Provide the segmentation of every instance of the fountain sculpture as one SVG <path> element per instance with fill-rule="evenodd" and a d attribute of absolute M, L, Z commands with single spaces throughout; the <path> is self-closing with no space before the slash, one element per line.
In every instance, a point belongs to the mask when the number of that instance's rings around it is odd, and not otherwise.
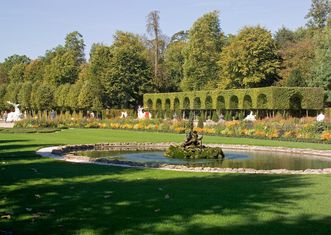
<path fill-rule="evenodd" d="M 175 145 L 177 146 L 172 145 L 167 149 L 164 155 L 167 157 L 174 158 L 200 159 L 222 159 L 224 158 L 224 154 L 221 148 L 219 147 L 209 147 L 202 144 L 202 142 L 203 136 L 199 136 L 196 130 L 193 130 L 193 119 L 191 119 L 190 124 L 190 130 L 186 137 L 186 138 L 185 142 L 181 145 Z"/>

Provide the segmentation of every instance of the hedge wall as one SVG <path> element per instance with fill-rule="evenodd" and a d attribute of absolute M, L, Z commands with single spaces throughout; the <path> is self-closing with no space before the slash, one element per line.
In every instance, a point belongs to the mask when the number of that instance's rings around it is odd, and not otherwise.
<path fill-rule="evenodd" d="M 189 109 L 194 110 L 198 109 L 207 110 L 255 110 L 259 109 L 274 110 L 319 110 L 323 109 L 324 92 L 322 88 L 283 87 L 267 87 L 263 88 L 237 89 L 206 91 L 180 92 L 168 93 L 150 93 L 144 95 L 144 108 L 148 110 L 182 110 Z"/>

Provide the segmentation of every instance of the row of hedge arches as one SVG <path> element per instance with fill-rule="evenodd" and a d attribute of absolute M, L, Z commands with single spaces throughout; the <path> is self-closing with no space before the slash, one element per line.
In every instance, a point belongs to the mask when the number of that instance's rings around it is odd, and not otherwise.
<path fill-rule="evenodd" d="M 173 106 L 171 105 L 171 101 L 168 97 L 165 101 L 164 107 L 162 105 L 162 100 L 157 98 L 156 103 L 156 110 L 177 110 L 181 109 L 180 106 L 180 101 L 177 97 L 173 101 Z M 244 108 L 242 109 L 252 109 L 253 106 L 252 99 L 249 95 L 245 95 L 243 102 Z M 217 101 L 216 110 L 222 110 L 226 109 L 225 102 L 225 98 L 222 96 L 218 96 Z M 230 103 L 229 109 L 238 109 L 239 100 L 237 96 L 233 95 L 230 99 L 229 103 Z M 206 96 L 205 102 L 204 109 L 208 110 L 212 110 L 214 106 L 213 105 L 213 100 L 211 96 Z M 268 100 L 266 95 L 262 94 L 258 97 L 258 105 L 262 107 L 266 106 Z M 193 110 L 197 110 L 201 109 L 201 100 L 199 97 L 195 97 L 193 103 Z M 183 103 L 183 109 L 191 109 L 191 102 L 189 97 L 185 97 Z M 146 106 L 148 110 L 153 110 L 153 100 L 148 98 Z"/>
<path fill-rule="evenodd" d="M 276 110 L 299 110 L 303 109 L 310 110 L 319 110 L 323 108 L 324 101 L 323 90 L 322 88 L 307 88 L 268 87 L 264 88 L 240 89 L 207 91 L 185 92 L 144 94 L 144 108 L 150 110 L 197 110 L 201 109 L 206 110 L 249 110 L 253 109 Z"/>

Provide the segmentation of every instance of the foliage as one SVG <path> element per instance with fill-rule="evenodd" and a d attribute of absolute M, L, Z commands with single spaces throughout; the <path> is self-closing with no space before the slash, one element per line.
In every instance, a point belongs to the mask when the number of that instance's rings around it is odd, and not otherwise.
<path fill-rule="evenodd" d="M 200 90 L 206 88 L 212 89 L 215 85 L 215 74 L 218 74 L 219 68 L 217 62 L 222 46 L 222 37 L 223 35 L 221 31 L 220 24 L 217 11 L 213 11 L 202 16 L 195 22 L 189 31 L 189 37 L 184 53 L 185 60 L 183 65 L 184 79 L 182 80 L 181 87 L 183 91 L 196 90 Z"/>
<path fill-rule="evenodd" d="M 219 64 L 221 69 L 220 74 L 220 88 L 245 88 L 272 85 L 277 79 L 277 72 L 280 67 L 280 61 L 277 55 L 275 45 L 270 32 L 259 26 L 255 27 L 246 27 L 240 31 L 238 35 L 223 49 L 220 57 Z"/>
<path fill-rule="evenodd" d="M 314 86 L 319 86 L 323 87 L 326 93 L 328 103 L 331 102 L 331 47 L 330 49 L 331 41 L 331 27 L 328 26 L 318 34 L 316 35 L 315 42 L 316 46 L 315 47 L 315 57 L 313 66 L 314 76 L 312 76 L 309 85 Z"/>
<path fill-rule="evenodd" d="M 178 109 L 183 110 L 195 109 L 198 107 L 194 107 L 194 101 L 200 100 L 200 110 L 212 109 L 215 110 L 228 109 L 242 109 L 246 110 L 257 109 L 282 110 L 287 110 L 291 109 L 291 98 L 295 97 L 299 97 L 299 103 L 302 109 L 315 110 L 319 110 L 323 108 L 323 92 L 322 88 L 288 87 L 268 87 L 264 88 L 238 89 L 217 90 L 211 91 L 186 92 L 158 93 L 144 94 L 144 107 L 151 110 L 157 110 L 157 100 L 164 111 L 165 108 L 165 100 L 170 98 L 170 106 L 171 110 L 174 110 L 175 104 L 175 100 L 179 101 Z M 247 106 L 244 101 L 248 97 L 252 100 L 252 104 Z M 225 103 L 219 104 L 222 97 Z M 229 100 L 234 100 L 237 102 L 231 103 Z M 150 109 L 148 104 L 152 104 Z"/>
<path fill-rule="evenodd" d="M 118 31 L 116 34 L 114 42 L 110 49 L 112 57 L 110 63 L 111 68 L 107 74 L 106 93 L 111 107 L 135 107 L 142 102 L 143 94 L 150 89 L 151 83 L 150 69 L 146 57 L 146 51 L 139 37 L 133 34 Z"/>
<path fill-rule="evenodd" d="M 169 44 L 165 52 L 164 59 L 165 70 L 166 76 L 166 80 L 168 81 L 167 86 L 170 88 L 166 89 L 170 92 L 173 91 L 177 91 L 180 90 L 179 85 L 183 78 L 184 53 L 184 49 L 186 45 L 186 43 L 182 41 L 176 41 Z"/>
<path fill-rule="evenodd" d="M 329 0 L 312 0 L 311 8 L 309 10 L 305 18 L 308 19 L 307 26 L 313 28 L 322 28 L 326 26 L 328 18 L 328 16 L 330 12 L 330 4 Z"/>
<path fill-rule="evenodd" d="M 307 86 L 308 81 L 313 77 L 312 68 L 315 52 L 314 54 L 314 49 L 313 40 L 309 37 L 308 37 L 296 42 L 290 42 L 285 45 L 279 50 L 279 54 L 283 60 L 282 64 L 282 68 L 279 74 L 283 79 L 278 82 L 283 86 L 298 86 L 302 87 Z"/>
<path fill-rule="evenodd" d="M 19 55 L 15 54 L 15 55 L 10 56 L 6 58 L 5 59 L 1 66 L 4 70 L 4 72 L 8 75 L 12 68 L 16 65 L 21 64 L 25 64 L 25 65 L 29 63 L 31 59 L 24 55 Z"/>
<path fill-rule="evenodd" d="M 164 155 L 170 158 L 191 159 L 215 159 L 222 158 L 223 154 L 223 152 L 221 148 L 217 147 L 205 147 L 185 148 L 181 146 L 175 146 L 171 145 L 166 151 Z"/>

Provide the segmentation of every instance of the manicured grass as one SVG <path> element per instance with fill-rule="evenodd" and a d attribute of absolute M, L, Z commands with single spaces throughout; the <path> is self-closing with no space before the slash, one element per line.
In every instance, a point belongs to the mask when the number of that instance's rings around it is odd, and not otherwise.
<path fill-rule="evenodd" d="M 148 141 L 155 142 L 182 141 L 185 136 L 174 134 L 112 130 L 72 129 L 53 133 L 12 134 L 0 132 L 0 215 L 11 215 L 10 219 L 0 218 L 0 233 L 9 232 L 16 234 L 331 234 L 331 175 L 252 175 L 193 173 L 175 172 L 147 169 L 135 169 L 85 164 L 67 163 L 39 157 L 33 152 L 38 148 L 51 145 L 80 143 Z M 211 143 L 251 144 L 296 147 L 306 147 L 320 149 L 331 149 L 329 145 L 269 141 L 251 139 L 210 137 L 205 136 L 204 141 Z"/>

